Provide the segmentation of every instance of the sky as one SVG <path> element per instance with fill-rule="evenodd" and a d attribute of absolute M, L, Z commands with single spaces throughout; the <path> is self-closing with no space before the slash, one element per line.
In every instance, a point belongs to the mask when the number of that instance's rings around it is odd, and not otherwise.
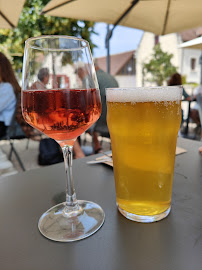
<path fill-rule="evenodd" d="M 142 30 L 135 29 L 122 26 L 118 26 L 113 30 L 113 34 L 110 40 L 110 54 L 115 54 L 124 52 L 134 50 L 136 49 L 141 39 L 143 32 Z M 92 38 L 93 43 L 97 45 L 98 47 L 93 50 L 93 57 L 97 57 L 106 56 L 107 52 L 105 46 L 105 38 L 107 30 L 107 24 L 105 23 L 96 23 L 95 26 L 94 31 L 98 33 L 98 35 L 93 35 Z"/>

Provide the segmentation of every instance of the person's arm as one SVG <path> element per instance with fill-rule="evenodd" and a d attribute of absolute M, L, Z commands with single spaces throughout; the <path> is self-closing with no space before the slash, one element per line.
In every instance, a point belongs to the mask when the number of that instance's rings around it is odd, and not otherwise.
<path fill-rule="evenodd" d="M 184 88 L 183 89 L 183 95 L 184 99 L 189 101 L 190 99 L 191 101 L 191 98 L 187 92 L 186 92 Z"/>
<path fill-rule="evenodd" d="M 74 144 L 73 149 L 74 153 L 74 157 L 75 159 L 80 158 L 86 157 L 85 156 L 85 155 L 82 149 L 81 148 L 80 143 L 79 145 L 78 139 L 77 139 Z"/>

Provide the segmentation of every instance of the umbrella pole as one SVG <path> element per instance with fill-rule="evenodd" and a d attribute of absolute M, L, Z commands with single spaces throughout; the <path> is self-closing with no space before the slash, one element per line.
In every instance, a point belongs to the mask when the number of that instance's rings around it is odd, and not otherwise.
<path fill-rule="evenodd" d="M 109 24 L 107 24 L 107 32 L 105 42 L 105 46 L 107 50 L 107 73 L 111 74 L 110 73 L 110 42 L 109 42 L 112 35 L 112 31 L 114 30 L 110 31 L 109 26 Z"/>
<path fill-rule="evenodd" d="M 113 31 L 115 28 L 120 22 L 131 10 L 139 1 L 140 0 L 133 0 L 130 5 L 124 12 L 117 20 L 113 25 L 113 27 L 111 30 L 109 27 L 109 23 L 107 26 L 107 32 L 105 40 L 105 46 L 107 50 L 107 72 L 110 73 L 110 48 L 109 48 L 110 46 L 109 41 L 112 36 L 113 32 Z"/>
<path fill-rule="evenodd" d="M 0 11 L 0 16 L 2 16 L 5 21 L 13 28 L 15 27 L 7 17 Z"/>

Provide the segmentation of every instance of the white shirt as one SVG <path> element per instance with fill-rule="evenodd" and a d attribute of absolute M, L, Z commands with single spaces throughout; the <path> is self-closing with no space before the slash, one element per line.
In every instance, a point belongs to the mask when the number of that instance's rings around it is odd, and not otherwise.
<path fill-rule="evenodd" d="M 11 84 L 6 82 L 1 82 L 0 85 L 0 121 L 3 122 L 4 122 L 5 126 L 9 126 L 11 122 L 13 114 L 15 110 L 16 106 L 16 97 L 13 88 Z"/>
<path fill-rule="evenodd" d="M 196 87 L 194 91 L 194 95 L 197 95 L 202 94 L 202 85 L 201 85 L 197 87 Z"/>
<path fill-rule="evenodd" d="M 193 94 L 194 96 L 201 95 L 202 93 L 202 85 L 200 85 L 194 89 Z M 199 106 L 197 102 L 192 102 L 195 104 L 192 105 L 192 109 L 199 110 Z"/>

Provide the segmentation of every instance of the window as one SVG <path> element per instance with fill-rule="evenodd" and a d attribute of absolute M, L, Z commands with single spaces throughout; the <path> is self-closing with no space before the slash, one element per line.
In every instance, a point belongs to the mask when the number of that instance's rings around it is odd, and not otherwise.
<path fill-rule="evenodd" d="M 195 71 L 196 67 L 196 59 L 195 58 L 191 58 L 191 62 L 190 63 L 191 67 L 191 71 Z"/>
<path fill-rule="evenodd" d="M 123 67 L 121 71 L 121 74 L 124 75 L 125 73 L 125 67 Z"/>
<path fill-rule="evenodd" d="M 135 58 L 133 58 L 133 55 L 129 60 L 122 68 L 119 72 L 118 74 L 121 75 L 134 75 L 136 74 L 135 63 Z"/>

